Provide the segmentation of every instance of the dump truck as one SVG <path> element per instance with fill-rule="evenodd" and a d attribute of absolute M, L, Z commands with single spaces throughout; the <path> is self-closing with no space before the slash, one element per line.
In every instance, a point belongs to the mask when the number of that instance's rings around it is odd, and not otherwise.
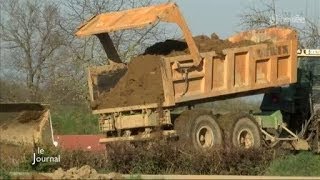
<path fill-rule="evenodd" d="M 157 5 L 115 12 L 103 13 L 93 17 L 78 27 L 76 35 L 80 37 L 95 35 L 100 41 L 108 57 L 110 63 L 102 66 L 88 68 L 88 83 L 90 99 L 92 104 L 92 114 L 99 114 L 99 128 L 107 136 L 100 139 L 100 143 L 107 144 L 120 141 L 142 141 L 162 137 L 173 138 L 198 149 L 208 149 L 227 144 L 245 148 L 258 147 L 265 145 L 273 147 L 280 142 L 288 142 L 296 149 L 308 149 L 312 148 L 319 151 L 319 111 L 314 109 L 313 88 L 311 79 L 318 76 L 308 72 L 309 81 L 305 82 L 306 86 L 301 85 L 301 76 L 300 64 L 309 64 L 308 60 L 298 62 L 297 57 L 298 40 L 296 31 L 286 27 L 273 27 L 242 32 L 226 39 L 233 44 L 250 41 L 249 45 L 236 46 L 222 49 L 221 52 L 213 51 L 200 52 L 199 47 L 196 43 L 177 5 L 173 3 Z M 134 71 L 134 67 L 130 68 L 131 63 L 127 64 L 122 63 L 121 59 L 112 41 L 110 33 L 122 30 L 149 27 L 161 21 L 177 25 L 181 30 L 188 50 L 186 54 L 157 55 L 145 57 L 150 61 L 156 60 L 160 65 L 140 78 L 152 77 L 156 74 L 160 76 L 153 84 L 149 82 L 140 83 L 136 89 L 129 89 L 136 79 L 125 78 L 132 80 L 125 83 L 124 89 L 128 88 L 130 96 L 126 96 L 122 104 L 112 104 L 113 100 L 122 98 L 123 94 L 106 99 L 103 98 L 106 93 L 117 90 L 117 85 L 124 81 L 121 77 L 128 76 Z M 260 112 L 251 112 L 220 114 L 213 114 L 211 110 L 201 109 L 196 108 L 196 104 L 262 93 L 265 93 Z M 160 89 L 160 96 L 152 101 L 139 101 Z M 137 104 L 126 104 L 125 102 L 137 94 L 141 95 L 136 100 Z M 139 66 L 145 66 L 144 71 L 148 71 L 147 59 Z M 292 124 L 296 124 L 295 129 L 290 129 Z M 104 104 L 106 106 L 97 106 L 97 103 Z M 302 90 L 305 96 L 299 96 Z M 291 97 L 286 93 L 291 91 Z M 282 97 L 276 100 L 275 96 Z M 158 88 L 152 88 L 154 84 Z"/>
<path fill-rule="evenodd" d="M 0 147 L 11 146 L 23 149 L 28 151 L 32 151 L 34 147 L 41 146 L 57 146 L 57 142 L 54 141 L 53 134 L 49 105 L 45 104 L 37 103 L 24 103 L 0 103 Z"/>

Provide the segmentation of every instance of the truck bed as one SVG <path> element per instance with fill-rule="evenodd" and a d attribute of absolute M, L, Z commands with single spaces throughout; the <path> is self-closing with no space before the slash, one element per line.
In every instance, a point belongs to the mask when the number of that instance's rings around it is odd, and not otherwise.
<path fill-rule="evenodd" d="M 296 82 L 297 72 L 296 64 L 297 62 L 297 36 L 294 30 L 286 28 L 268 28 L 268 29 L 249 31 L 238 34 L 229 38 L 229 41 L 236 42 L 246 40 L 257 42 L 257 44 L 248 46 L 225 49 L 222 55 L 213 51 L 200 54 L 204 61 L 197 67 L 190 66 L 193 61 L 191 55 L 182 55 L 171 57 L 162 57 L 160 60 L 162 83 L 164 96 L 164 100 L 162 104 L 156 103 L 144 104 L 132 106 L 110 108 L 93 110 L 94 114 L 110 113 L 143 109 L 162 107 L 162 108 L 173 107 L 180 103 L 238 93 L 287 85 Z M 96 78 L 97 72 L 89 69 L 89 85 L 90 91 L 94 94 L 94 88 L 97 84 Z M 104 68 L 100 68 L 101 73 Z"/>

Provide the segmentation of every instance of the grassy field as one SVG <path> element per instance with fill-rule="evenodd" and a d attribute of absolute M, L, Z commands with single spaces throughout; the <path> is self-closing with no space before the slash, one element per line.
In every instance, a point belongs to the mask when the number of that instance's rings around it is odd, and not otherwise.
<path fill-rule="evenodd" d="M 265 175 L 269 175 L 290 176 L 320 176 L 320 155 L 316 155 L 311 152 L 300 152 L 300 153 L 293 155 L 294 154 L 287 155 L 281 158 L 275 160 L 271 162 L 271 164 L 267 170 Z"/>

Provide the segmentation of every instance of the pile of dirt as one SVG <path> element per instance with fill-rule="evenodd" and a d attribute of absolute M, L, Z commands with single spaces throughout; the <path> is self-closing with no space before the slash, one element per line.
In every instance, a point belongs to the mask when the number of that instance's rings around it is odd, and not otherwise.
<path fill-rule="evenodd" d="M 253 45 L 258 43 L 249 40 L 245 40 L 235 43 L 230 42 L 229 40 L 225 40 L 221 39 L 214 33 L 212 35 L 211 33 L 211 38 L 205 35 L 201 35 L 193 37 L 194 40 L 197 47 L 200 52 L 204 52 L 215 51 L 218 55 L 222 55 L 222 51 L 225 49 L 229 48 L 233 48 Z M 159 42 L 149 47 L 145 50 L 144 55 L 150 54 L 153 55 L 176 56 L 175 55 L 189 54 L 190 53 L 186 42 L 185 41 L 173 40 L 167 40 L 163 42 Z"/>
<path fill-rule="evenodd" d="M 119 174 L 115 173 L 111 173 L 107 175 L 108 176 L 98 174 L 96 170 L 87 165 L 85 165 L 79 168 L 75 167 L 65 171 L 61 168 L 60 168 L 53 172 L 52 177 L 54 179 L 122 179 L 122 176 Z"/>
<path fill-rule="evenodd" d="M 42 111 L 23 111 L 23 113 L 22 111 L 18 117 L 17 116 L 17 121 L 21 123 L 26 123 L 31 121 L 35 121 L 39 120 L 39 119 L 43 113 Z"/>
<path fill-rule="evenodd" d="M 160 63 L 160 56 L 148 55 L 143 56 L 139 56 L 132 59 L 131 63 L 128 64 L 127 72 L 125 74 L 118 82 L 115 86 L 108 91 L 102 92 L 99 97 L 99 99 L 96 104 L 93 108 L 99 109 L 117 107 L 135 105 L 140 105 L 152 103 L 163 103 L 163 89 L 161 76 Z"/>
<path fill-rule="evenodd" d="M 163 95 L 163 89 L 160 65 L 160 56 L 172 56 L 185 54 L 189 54 L 188 46 L 185 41 L 171 40 L 166 40 L 166 41 L 157 43 L 147 48 L 143 55 L 138 56 L 132 59 L 132 61 L 128 64 L 127 71 L 114 87 L 100 91 L 99 97 L 92 105 L 92 109 L 99 109 L 140 105 L 155 103 L 162 103 L 164 98 Z M 210 37 L 202 35 L 194 37 L 195 42 L 200 52 L 214 51 L 218 54 L 222 54 L 223 49 L 239 47 L 252 45 L 257 43 L 250 41 L 242 41 L 237 43 L 233 43 L 227 40 L 223 40 L 213 33 Z M 109 82 L 114 80 L 110 80 Z"/>

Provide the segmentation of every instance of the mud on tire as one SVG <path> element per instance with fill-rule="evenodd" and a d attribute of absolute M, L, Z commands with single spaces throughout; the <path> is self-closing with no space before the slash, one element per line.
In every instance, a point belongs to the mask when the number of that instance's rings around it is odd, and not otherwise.
<path fill-rule="evenodd" d="M 223 144 L 222 143 L 222 135 L 221 130 L 219 125 L 214 118 L 211 113 L 211 111 L 203 110 L 187 110 L 180 115 L 175 121 L 174 125 L 174 129 L 176 130 L 179 137 L 178 143 L 182 146 L 188 146 L 200 150 L 208 150 Z"/>
<path fill-rule="evenodd" d="M 228 147 L 233 146 L 231 147 L 244 148 L 257 148 L 261 147 L 262 141 L 262 136 L 259 127 L 255 121 L 255 120 L 251 115 L 244 113 L 231 113 L 223 115 L 218 119 L 218 122 L 223 132 L 224 141 L 226 146 Z"/>
<path fill-rule="evenodd" d="M 259 128 L 254 119 L 249 115 L 245 115 L 237 117 L 237 120 L 234 125 L 232 133 L 232 144 L 236 147 L 248 149 L 246 148 L 257 148 L 261 147 L 262 141 L 261 133 Z"/>

